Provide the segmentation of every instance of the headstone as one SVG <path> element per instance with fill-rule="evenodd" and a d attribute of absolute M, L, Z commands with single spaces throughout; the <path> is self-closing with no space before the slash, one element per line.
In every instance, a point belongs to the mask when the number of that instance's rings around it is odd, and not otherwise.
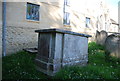
<path fill-rule="evenodd" d="M 113 34 L 109 35 L 106 39 L 105 44 L 106 51 L 110 52 L 111 57 L 112 56 L 119 57 L 120 59 L 120 33 L 118 34 Z"/>
<path fill-rule="evenodd" d="M 101 32 L 97 31 L 96 34 L 96 43 L 102 45 L 106 44 L 105 43 L 105 41 L 108 35 L 107 32 L 102 30 Z"/>
<path fill-rule="evenodd" d="M 88 37 L 92 37 L 89 35 L 78 33 L 57 29 L 44 29 L 42 30 L 36 30 L 37 33 L 39 33 L 38 40 L 38 53 L 36 57 L 35 62 L 37 70 L 38 70 L 48 75 L 53 76 L 55 76 L 53 75 L 61 69 L 59 68 L 61 68 L 67 65 L 69 66 L 70 65 L 86 65 L 88 61 Z"/>

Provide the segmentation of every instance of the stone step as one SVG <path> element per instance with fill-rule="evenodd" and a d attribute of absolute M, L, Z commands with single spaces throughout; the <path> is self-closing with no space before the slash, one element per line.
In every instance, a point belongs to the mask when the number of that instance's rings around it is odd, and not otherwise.
<path fill-rule="evenodd" d="M 36 48 L 27 48 L 23 49 L 23 50 L 30 53 L 37 54 L 38 53 L 38 49 Z"/>

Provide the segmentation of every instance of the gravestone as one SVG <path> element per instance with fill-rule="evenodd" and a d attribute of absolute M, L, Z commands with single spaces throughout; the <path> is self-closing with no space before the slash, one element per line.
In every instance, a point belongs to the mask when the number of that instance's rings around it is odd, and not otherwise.
<path fill-rule="evenodd" d="M 111 54 L 108 54 L 112 56 L 119 57 L 120 59 L 120 33 L 118 34 L 117 33 L 109 35 L 106 39 L 105 44 L 106 51 L 107 51 Z"/>
<path fill-rule="evenodd" d="M 42 30 L 38 30 L 34 31 L 37 32 L 39 34 L 38 39 L 38 53 L 36 57 L 35 62 L 37 70 L 38 70 L 48 75 L 53 76 L 55 76 L 53 75 L 61 69 L 59 68 L 61 68 L 67 65 L 67 66 L 72 65 L 86 65 L 88 61 L 88 37 L 92 37 L 89 35 L 78 33 L 57 29 L 44 29 Z"/>
<path fill-rule="evenodd" d="M 102 45 L 106 44 L 105 43 L 105 41 L 108 35 L 107 32 L 102 30 L 101 32 L 97 31 L 96 34 L 96 43 Z"/>

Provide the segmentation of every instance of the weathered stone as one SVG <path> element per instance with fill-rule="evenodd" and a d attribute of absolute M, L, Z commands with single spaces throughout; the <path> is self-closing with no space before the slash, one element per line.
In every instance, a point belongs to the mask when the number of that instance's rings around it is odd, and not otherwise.
<path fill-rule="evenodd" d="M 12 54 L 16 52 L 20 51 L 26 48 L 37 48 L 37 36 L 34 32 L 32 28 L 27 28 L 29 29 L 23 28 L 23 29 L 19 27 L 15 28 L 17 27 L 7 26 L 7 31 L 6 35 L 7 33 L 6 40 L 6 49 L 7 55 Z M 21 33 L 22 32 L 24 33 Z"/>
<path fill-rule="evenodd" d="M 86 59 L 87 61 L 87 59 L 88 58 L 84 59 L 84 55 L 86 55 L 87 58 L 89 56 L 87 56 L 88 52 L 87 54 L 88 46 L 88 42 L 87 44 L 88 40 L 86 37 L 82 37 L 68 34 L 65 34 L 64 37 L 63 53 L 63 65 L 65 62 L 65 66 L 67 64 L 72 64 L 72 61 L 74 65 L 75 64 L 81 61 L 82 60 L 86 61 L 87 63 Z"/>
<path fill-rule="evenodd" d="M 37 48 L 24 48 L 26 49 L 22 49 L 25 51 L 31 53 L 37 54 L 38 50 Z"/>
<path fill-rule="evenodd" d="M 105 43 L 106 51 L 108 51 L 109 52 L 111 56 L 115 56 L 120 58 L 120 33 L 118 34 L 112 34 L 107 37 Z"/>
<path fill-rule="evenodd" d="M 73 32 L 69 31 L 62 30 L 58 29 L 46 29 L 44 30 L 37 30 L 35 31 L 39 33 L 38 42 L 38 53 L 35 60 L 37 70 L 41 71 L 46 74 L 52 76 L 58 71 L 59 71 L 59 69 L 67 65 L 86 65 L 88 61 L 88 37 L 92 37 L 89 35 L 87 35 Z"/>
<path fill-rule="evenodd" d="M 58 33 L 62 33 L 75 35 L 86 37 L 91 37 L 91 35 L 81 34 L 83 33 L 78 33 L 70 31 L 58 29 L 44 29 L 40 30 L 37 30 L 34 32 L 45 33 L 43 32 L 48 33 L 48 32 L 51 33 L 55 32 Z"/>
<path fill-rule="evenodd" d="M 105 43 L 105 41 L 108 35 L 107 32 L 102 30 L 101 32 L 97 31 L 96 34 L 96 43 L 102 45 L 106 44 Z"/>

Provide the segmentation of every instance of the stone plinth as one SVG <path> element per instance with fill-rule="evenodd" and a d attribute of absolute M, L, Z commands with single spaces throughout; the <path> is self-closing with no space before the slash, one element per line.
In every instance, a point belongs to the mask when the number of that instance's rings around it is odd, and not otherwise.
<path fill-rule="evenodd" d="M 38 70 L 48 75 L 52 76 L 58 71 L 60 71 L 58 70 L 66 65 L 86 65 L 88 61 L 88 37 L 92 37 L 89 35 L 87 35 L 73 32 L 69 31 L 62 30 L 58 29 L 44 29 L 42 30 L 36 30 L 35 32 L 39 33 L 38 40 L 38 53 L 35 60 L 36 65 L 37 69 Z"/>

